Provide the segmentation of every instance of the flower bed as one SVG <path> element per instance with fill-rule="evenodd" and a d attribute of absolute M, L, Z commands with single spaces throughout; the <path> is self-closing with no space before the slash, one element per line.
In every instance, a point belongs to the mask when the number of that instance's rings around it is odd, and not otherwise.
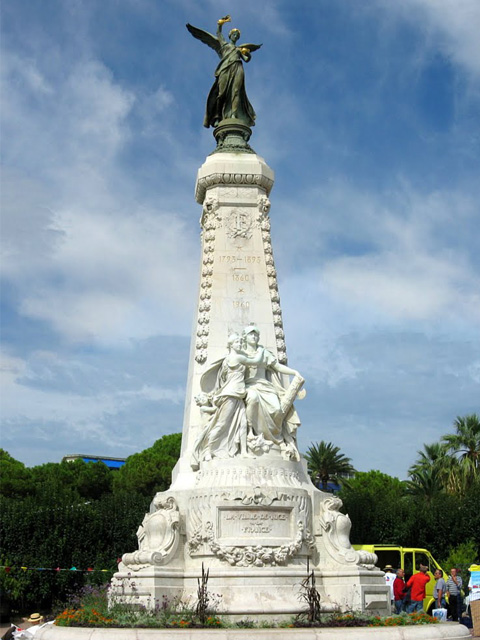
<path fill-rule="evenodd" d="M 63 627 L 139 628 L 179 629 L 194 628 L 298 628 L 356 627 L 390 627 L 433 624 L 437 624 L 438 620 L 424 613 L 402 614 L 385 617 L 373 616 L 355 612 L 344 614 L 324 614 L 315 620 L 309 619 L 308 611 L 295 617 L 288 622 L 256 622 L 250 619 L 241 620 L 233 623 L 228 621 L 228 617 L 223 618 L 212 608 L 202 615 L 199 609 L 179 600 L 170 602 L 165 598 L 148 609 L 134 601 L 129 604 L 108 601 L 108 585 L 101 588 L 85 587 L 79 595 L 72 596 L 67 606 L 56 615 L 55 625 Z"/>

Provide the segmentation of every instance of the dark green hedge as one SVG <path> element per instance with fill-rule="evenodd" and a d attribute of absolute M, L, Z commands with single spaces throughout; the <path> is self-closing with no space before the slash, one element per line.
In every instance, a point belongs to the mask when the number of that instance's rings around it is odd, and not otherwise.
<path fill-rule="evenodd" d="M 0 596 L 10 601 L 14 608 L 23 611 L 51 608 L 55 601 L 64 602 L 69 592 L 87 584 L 99 584 L 110 579 L 122 554 L 138 549 L 136 532 L 156 492 L 165 490 L 170 486 L 172 470 L 180 455 L 181 433 L 163 436 L 151 448 L 128 458 L 126 464 L 118 471 L 112 472 L 103 463 L 86 463 L 82 461 L 54 463 L 28 468 L 0 449 Z"/>
<path fill-rule="evenodd" d="M 100 584 L 109 580 L 116 569 L 117 560 L 123 553 L 137 549 L 136 531 L 148 508 L 150 500 L 138 492 L 124 492 L 117 495 L 106 495 L 95 501 L 74 502 L 58 501 L 48 504 L 40 504 L 34 499 L 3 499 L 1 507 L 0 540 L 2 551 L 1 565 L 10 569 L 0 569 L 0 577 L 3 595 L 9 597 L 13 606 L 20 610 L 50 608 L 55 600 L 64 602 L 69 592 L 89 583 Z"/>

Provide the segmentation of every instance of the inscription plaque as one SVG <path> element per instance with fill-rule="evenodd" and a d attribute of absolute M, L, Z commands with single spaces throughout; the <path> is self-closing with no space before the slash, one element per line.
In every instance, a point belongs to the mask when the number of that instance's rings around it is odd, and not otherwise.
<path fill-rule="evenodd" d="M 218 536 L 224 544 L 247 545 L 254 543 L 259 544 L 279 544 L 288 543 L 291 539 L 293 534 L 292 519 L 293 511 L 292 507 L 263 509 L 251 507 L 218 508 Z"/>

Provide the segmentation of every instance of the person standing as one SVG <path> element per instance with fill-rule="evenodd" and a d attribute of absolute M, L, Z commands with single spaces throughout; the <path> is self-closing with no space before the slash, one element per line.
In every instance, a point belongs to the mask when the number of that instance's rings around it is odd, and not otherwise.
<path fill-rule="evenodd" d="M 393 583 L 394 602 L 395 606 L 395 611 L 398 615 L 404 610 L 405 598 L 405 582 L 404 577 L 405 573 L 403 569 L 399 568 L 396 573 L 396 577 Z"/>
<path fill-rule="evenodd" d="M 393 573 L 393 569 L 392 565 L 386 565 L 384 568 L 385 575 L 384 576 L 385 582 L 388 587 L 389 587 L 390 591 L 390 598 L 392 604 L 394 601 L 394 590 L 393 585 L 396 578 L 395 574 Z"/>
<path fill-rule="evenodd" d="M 469 591 L 470 616 L 473 622 L 473 632 L 474 636 L 480 636 L 480 564 L 472 564 L 469 568 L 470 576 L 468 585 Z"/>
<path fill-rule="evenodd" d="M 411 589 L 411 602 L 408 608 L 408 613 L 412 613 L 416 611 L 421 611 L 423 608 L 423 601 L 426 596 L 425 586 L 430 580 L 430 576 L 427 575 L 428 567 L 421 564 L 419 566 L 419 572 L 413 575 L 408 581 L 406 586 Z"/>
<path fill-rule="evenodd" d="M 446 590 L 446 585 L 445 581 L 443 577 L 443 573 L 440 569 L 436 569 L 434 573 L 434 577 L 436 581 L 433 593 L 433 595 L 436 604 L 436 608 L 446 608 L 446 602 L 445 598 Z"/>
<path fill-rule="evenodd" d="M 463 586 L 462 578 L 459 576 L 456 568 L 451 568 L 449 576 L 446 583 L 446 590 L 449 595 L 449 614 L 453 621 L 458 621 L 461 617 L 462 599 L 461 590 Z"/>

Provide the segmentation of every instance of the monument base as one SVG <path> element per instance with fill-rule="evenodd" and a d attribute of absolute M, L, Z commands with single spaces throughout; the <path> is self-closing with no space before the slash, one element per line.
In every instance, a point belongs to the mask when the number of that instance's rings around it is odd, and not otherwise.
<path fill-rule="evenodd" d="M 288 619 L 305 611 L 307 607 L 301 596 L 301 583 L 307 576 L 306 565 L 293 568 L 280 567 L 254 571 L 232 571 L 209 568 L 208 590 L 210 598 L 210 604 L 217 614 L 235 620 L 248 618 L 258 621 L 269 619 L 279 621 Z M 113 600 L 141 605 L 151 610 L 165 601 L 172 603 L 183 602 L 188 608 L 194 608 L 197 601 L 198 581 L 201 575 L 201 566 L 195 571 L 186 571 L 156 568 L 135 573 L 129 571 L 127 567 L 122 567 L 112 580 Z M 383 616 L 391 614 L 388 596 L 383 584 L 377 579 L 382 577 L 380 573 L 368 574 L 364 572 L 329 572 L 315 571 L 316 584 L 321 598 L 321 612 L 326 613 L 359 611 Z"/>
<path fill-rule="evenodd" d="M 353 550 L 348 540 L 351 520 L 339 511 L 340 500 L 315 488 L 308 477 L 304 461 L 283 460 L 280 452 L 270 451 L 268 455 L 231 460 L 214 459 L 203 463 L 197 475 L 195 487 L 186 488 L 179 467 L 170 491 L 157 494 L 138 532 L 140 550 L 125 554 L 112 581 L 111 597 L 116 600 L 134 602 L 152 609 L 166 599 L 170 602 L 182 601 L 190 607 L 195 605 L 202 566 L 209 570 L 207 589 L 217 603 L 216 611 L 233 619 L 284 619 L 306 610 L 301 586 L 309 571 L 314 570 L 323 612 L 364 610 L 381 616 L 390 613 L 390 597 L 381 571 L 375 567 L 376 556 Z"/>

